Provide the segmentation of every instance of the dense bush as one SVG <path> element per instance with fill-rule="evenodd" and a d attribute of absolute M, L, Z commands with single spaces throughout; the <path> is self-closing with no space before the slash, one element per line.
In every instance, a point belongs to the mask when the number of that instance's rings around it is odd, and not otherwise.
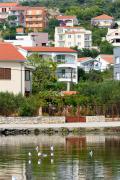
<path fill-rule="evenodd" d="M 12 115 L 13 116 L 19 116 L 17 115 L 24 116 L 33 116 L 38 114 L 38 110 L 41 104 L 42 104 L 41 100 L 38 100 L 36 96 L 30 96 L 29 98 L 23 97 L 20 93 L 19 95 L 15 95 L 11 93 L 6 92 L 6 93 L 1 92 L 0 95 L 0 115 L 8 116 Z"/>

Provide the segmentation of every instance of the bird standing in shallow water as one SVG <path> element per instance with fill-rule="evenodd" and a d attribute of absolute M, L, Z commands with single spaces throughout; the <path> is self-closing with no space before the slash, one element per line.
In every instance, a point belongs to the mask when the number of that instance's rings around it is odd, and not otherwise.
<path fill-rule="evenodd" d="M 31 152 L 29 152 L 28 155 L 30 158 L 32 156 Z"/>
<path fill-rule="evenodd" d="M 54 149 L 54 147 L 52 146 L 50 148 L 52 152 Z"/>
<path fill-rule="evenodd" d="M 42 155 L 42 153 L 40 152 L 38 152 L 38 157 Z"/>
<path fill-rule="evenodd" d="M 37 145 L 36 148 L 35 148 L 38 153 L 39 148 Z"/>
<path fill-rule="evenodd" d="M 93 155 L 93 153 L 92 149 L 89 153 L 89 154 L 92 158 Z"/>

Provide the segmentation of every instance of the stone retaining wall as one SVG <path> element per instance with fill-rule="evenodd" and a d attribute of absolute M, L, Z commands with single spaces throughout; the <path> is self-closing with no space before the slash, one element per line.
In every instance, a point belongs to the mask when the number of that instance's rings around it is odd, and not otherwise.
<path fill-rule="evenodd" d="M 61 123 L 65 123 L 65 117 L 63 116 L 46 116 L 30 117 L 6 117 L 0 116 L 0 124 L 44 124 L 42 123 L 47 124 L 54 124 Z"/>
<path fill-rule="evenodd" d="M 105 116 L 86 116 L 86 122 L 105 122 Z"/>

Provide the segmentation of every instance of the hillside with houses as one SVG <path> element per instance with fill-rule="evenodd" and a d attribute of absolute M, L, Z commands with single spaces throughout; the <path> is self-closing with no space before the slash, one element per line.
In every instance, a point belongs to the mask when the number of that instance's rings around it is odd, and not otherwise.
<path fill-rule="evenodd" d="M 93 6 L 93 2 L 91 2 L 91 7 L 88 7 L 90 1 L 85 4 L 81 2 L 75 1 L 75 6 L 66 5 L 66 9 L 62 10 L 61 11 L 62 1 L 60 6 L 55 5 L 52 11 L 52 3 L 47 5 L 41 1 L 27 2 L 18 1 L 14 2 L 4 2 L 0 3 L 0 91 L 5 93 L 7 92 L 15 94 L 21 94 L 24 96 L 30 96 L 45 92 L 55 92 L 60 95 L 69 94 L 73 93 L 75 95 L 80 98 L 80 102 L 85 95 L 83 90 L 83 97 L 80 97 L 79 92 L 82 92 L 84 85 L 95 83 L 96 91 L 97 89 L 97 82 L 106 89 L 107 84 L 110 83 L 108 86 L 114 82 L 119 84 L 118 80 L 120 80 L 120 52 L 119 54 L 120 37 L 119 33 L 120 29 L 120 24 L 116 14 L 107 11 L 105 2 L 104 1 L 105 9 L 103 10 L 101 2 L 96 2 Z M 108 2 L 108 9 L 112 4 L 115 8 L 117 2 Z M 82 104 L 86 103 L 86 99 L 84 99 Z M 91 94 L 89 94 L 87 98 L 91 98 Z M 80 6 L 75 8 L 78 3 Z M 90 10 L 88 15 L 88 8 Z M 95 6 L 94 11 L 92 8 Z M 109 98 L 108 103 L 111 101 Z"/>

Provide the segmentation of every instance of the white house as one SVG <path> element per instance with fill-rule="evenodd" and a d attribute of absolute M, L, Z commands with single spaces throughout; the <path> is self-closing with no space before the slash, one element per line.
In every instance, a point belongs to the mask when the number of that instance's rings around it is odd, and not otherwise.
<path fill-rule="evenodd" d="M 76 26 L 77 27 L 69 27 L 63 26 L 65 27 L 56 27 L 55 30 L 55 47 L 73 47 L 77 46 L 79 49 L 84 48 L 91 48 L 92 46 L 92 32 L 88 30 L 85 30 L 84 28 Z"/>
<path fill-rule="evenodd" d="M 16 47 L 10 44 L 6 43 L 0 42 L 0 91 L 3 92 L 7 92 L 5 91 L 11 92 L 15 94 L 21 93 L 21 94 L 25 95 L 25 93 L 30 93 L 32 89 L 31 88 L 31 68 L 26 65 L 26 58 L 18 51 Z"/>
<path fill-rule="evenodd" d="M 89 72 L 90 70 L 94 70 L 101 71 L 101 72 L 109 68 L 114 64 L 113 61 L 113 55 L 101 54 L 99 55 L 95 58 L 87 57 L 78 58 L 77 62 L 77 66 L 85 70 L 85 72 Z"/>
<path fill-rule="evenodd" d="M 24 56 L 25 57 L 32 55 L 34 53 L 38 53 L 40 57 L 41 58 L 48 59 L 52 60 L 52 61 L 57 63 L 57 73 L 58 81 L 62 82 L 66 82 L 68 85 L 69 86 L 70 82 L 76 83 L 78 82 L 77 71 L 77 51 L 74 50 L 69 48 L 61 47 L 19 47 L 19 52 L 21 52 Z M 69 87 L 67 88 L 69 89 Z"/>
<path fill-rule="evenodd" d="M 16 35 L 16 39 L 14 40 L 4 40 L 4 42 L 7 42 L 12 44 L 16 46 L 32 46 L 30 47 L 35 46 L 46 46 L 48 43 L 48 33 L 44 33 L 41 32 L 37 33 L 30 33 L 27 35 Z"/>
<path fill-rule="evenodd" d="M 67 16 L 63 15 L 65 16 L 61 15 L 59 16 L 56 17 L 56 18 L 59 22 L 61 27 L 62 26 L 67 26 L 72 27 L 76 25 L 78 25 L 78 20 L 76 16 Z"/>
<path fill-rule="evenodd" d="M 91 24 L 94 26 L 96 26 L 100 28 L 109 28 L 113 26 L 115 22 L 114 19 L 114 17 L 104 14 L 97 16 L 91 19 Z"/>
<path fill-rule="evenodd" d="M 114 46 L 120 46 L 120 28 L 116 29 L 108 29 L 107 35 L 106 36 L 106 40 Z"/>

